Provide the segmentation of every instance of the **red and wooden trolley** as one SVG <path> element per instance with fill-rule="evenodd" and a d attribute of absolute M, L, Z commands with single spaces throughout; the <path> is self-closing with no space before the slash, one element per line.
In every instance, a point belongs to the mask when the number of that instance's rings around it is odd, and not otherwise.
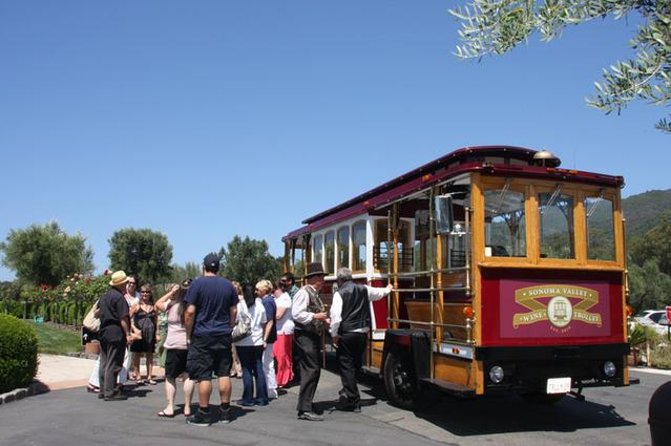
<path fill-rule="evenodd" d="M 286 269 L 301 277 L 308 262 L 321 261 L 329 276 L 323 293 L 328 300 L 338 267 L 351 267 L 355 280 L 381 287 L 390 281 L 396 289 L 388 299 L 372 303 L 373 324 L 366 356 L 366 370 L 383 376 L 390 400 L 402 407 L 414 407 L 424 389 L 434 387 L 465 398 L 511 391 L 533 400 L 554 402 L 571 392 L 578 395 L 584 387 L 629 385 L 627 329 L 625 242 L 620 192 L 624 184 L 623 177 L 560 168 L 560 160 L 548 152 L 507 146 L 461 148 L 304 221 L 304 226 L 284 236 Z"/>

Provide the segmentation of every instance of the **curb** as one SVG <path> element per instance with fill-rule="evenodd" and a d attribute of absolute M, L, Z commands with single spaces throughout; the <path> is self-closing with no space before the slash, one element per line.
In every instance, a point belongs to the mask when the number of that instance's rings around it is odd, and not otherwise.
<path fill-rule="evenodd" d="M 50 388 L 45 384 L 40 381 L 34 380 L 28 387 L 24 388 L 19 388 L 12 391 L 6 393 L 0 394 L 0 405 L 5 404 L 11 402 L 20 400 L 26 397 L 45 393 L 49 392 Z"/>

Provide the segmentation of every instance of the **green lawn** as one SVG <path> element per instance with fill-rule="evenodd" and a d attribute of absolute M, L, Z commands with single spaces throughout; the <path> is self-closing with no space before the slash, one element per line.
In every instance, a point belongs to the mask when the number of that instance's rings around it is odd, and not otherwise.
<path fill-rule="evenodd" d="M 38 340 L 38 349 L 39 353 L 43 353 L 65 355 L 74 352 L 81 352 L 83 348 L 81 344 L 80 332 L 56 327 L 51 325 L 43 324 L 37 324 L 32 321 L 25 321 L 35 328 Z"/>

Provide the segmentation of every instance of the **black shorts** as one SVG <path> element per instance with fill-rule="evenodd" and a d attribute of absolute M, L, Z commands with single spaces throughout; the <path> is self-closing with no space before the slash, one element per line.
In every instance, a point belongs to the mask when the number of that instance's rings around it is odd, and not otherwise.
<path fill-rule="evenodd" d="M 155 337 L 151 342 L 147 342 L 143 339 L 133 341 L 130 347 L 130 351 L 136 353 L 153 353 L 155 350 Z"/>
<path fill-rule="evenodd" d="M 187 360 L 187 369 L 190 379 L 197 381 L 211 380 L 214 376 L 225 378 L 229 377 L 232 362 L 231 345 L 231 335 L 220 335 L 218 336 L 207 336 L 193 337 L 188 349 Z"/>
<path fill-rule="evenodd" d="M 187 350 L 177 349 L 166 349 L 165 376 L 171 379 L 175 379 L 187 370 Z"/>

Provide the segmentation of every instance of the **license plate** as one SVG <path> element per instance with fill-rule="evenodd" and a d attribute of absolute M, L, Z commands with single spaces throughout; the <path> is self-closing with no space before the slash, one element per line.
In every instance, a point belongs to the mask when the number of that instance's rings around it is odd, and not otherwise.
<path fill-rule="evenodd" d="M 564 378 L 551 378 L 547 380 L 546 393 L 549 394 L 554 394 L 567 393 L 571 391 L 571 383 L 572 381 L 570 377 Z"/>

